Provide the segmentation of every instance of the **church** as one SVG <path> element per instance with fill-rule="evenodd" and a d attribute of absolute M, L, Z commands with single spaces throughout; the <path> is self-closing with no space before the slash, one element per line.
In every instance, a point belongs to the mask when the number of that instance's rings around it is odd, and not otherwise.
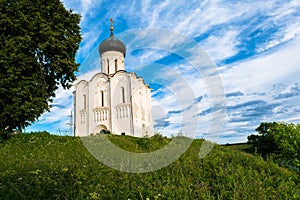
<path fill-rule="evenodd" d="M 151 111 L 151 90 L 149 85 L 145 84 L 143 78 L 139 77 L 133 72 L 128 72 L 125 70 L 124 61 L 126 53 L 126 48 L 122 41 L 121 41 L 114 36 L 113 20 L 111 18 L 110 31 L 110 36 L 99 44 L 99 54 L 101 62 L 101 72 L 96 74 L 89 80 L 81 80 L 75 85 L 74 98 L 74 136 L 86 136 L 100 134 L 110 131 L 111 133 L 121 135 L 128 135 L 136 137 L 143 137 L 152 136 L 154 133 Z"/>

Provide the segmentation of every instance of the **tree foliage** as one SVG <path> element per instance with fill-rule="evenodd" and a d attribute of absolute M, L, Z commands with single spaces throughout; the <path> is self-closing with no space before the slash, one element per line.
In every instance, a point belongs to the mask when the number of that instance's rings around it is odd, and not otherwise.
<path fill-rule="evenodd" d="M 50 109 L 50 103 L 55 95 L 55 91 L 60 85 L 64 88 L 69 88 L 71 83 L 75 80 L 74 72 L 78 70 L 78 65 L 75 61 L 75 54 L 79 46 L 81 39 L 79 23 L 81 19 L 79 15 L 67 10 L 59 0 L 1 0 L 0 8 L 1 12 L 0 25 L 1 32 L 0 39 L 1 50 L 0 51 L 0 130 L 0 135 L 17 129 L 21 129 L 33 122 L 44 112 Z"/>
<path fill-rule="evenodd" d="M 252 144 L 255 149 L 256 149 L 258 153 L 265 155 L 271 154 L 275 154 L 277 159 L 285 163 L 293 166 L 300 167 L 300 125 L 284 123 L 270 122 L 272 123 L 262 122 L 256 130 L 258 133 L 258 135 L 252 135 L 248 136 L 248 143 Z"/>

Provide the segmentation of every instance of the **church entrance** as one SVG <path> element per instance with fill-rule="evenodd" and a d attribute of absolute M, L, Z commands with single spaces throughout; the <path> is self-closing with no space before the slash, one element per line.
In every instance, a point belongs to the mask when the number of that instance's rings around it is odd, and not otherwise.
<path fill-rule="evenodd" d="M 102 135 L 106 133 L 107 131 L 107 130 L 106 126 L 102 125 L 97 126 L 94 130 L 93 133 L 93 134 L 98 135 Z"/>

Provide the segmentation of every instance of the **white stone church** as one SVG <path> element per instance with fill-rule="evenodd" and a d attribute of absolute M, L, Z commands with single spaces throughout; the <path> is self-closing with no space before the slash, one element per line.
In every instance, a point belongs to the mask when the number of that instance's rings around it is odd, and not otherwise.
<path fill-rule="evenodd" d="M 138 137 L 152 136 L 154 131 L 151 113 L 151 90 L 141 77 L 137 77 L 135 73 L 125 71 L 124 62 L 126 51 L 125 45 L 113 35 L 114 28 L 111 19 L 110 36 L 99 45 L 99 52 L 101 60 L 101 73 L 96 74 L 89 80 L 82 80 L 75 85 L 74 98 L 74 136 L 87 136 L 93 134 L 100 134 L 108 130 L 115 134 L 123 134 Z"/>

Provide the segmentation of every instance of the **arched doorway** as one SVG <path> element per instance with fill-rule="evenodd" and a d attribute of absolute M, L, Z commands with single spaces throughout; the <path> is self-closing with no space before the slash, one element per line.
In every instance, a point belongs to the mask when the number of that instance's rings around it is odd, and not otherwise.
<path fill-rule="evenodd" d="M 107 127 L 103 125 L 99 125 L 94 129 L 93 134 L 96 135 L 101 135 L 106 133 L 107 129 Z"/>

